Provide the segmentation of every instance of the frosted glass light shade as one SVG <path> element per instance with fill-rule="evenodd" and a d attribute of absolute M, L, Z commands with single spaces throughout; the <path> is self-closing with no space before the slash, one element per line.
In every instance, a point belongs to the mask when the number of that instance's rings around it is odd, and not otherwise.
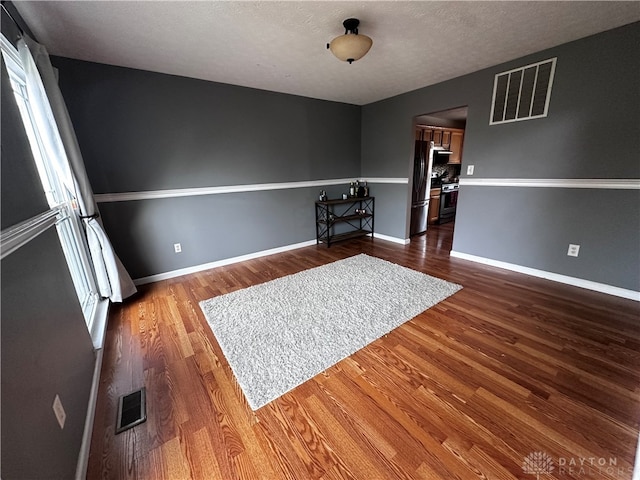
<path fill-rule="evenodd" d="M 368 52 L 372 45 L 372 39 L 366 35 L 349 33 L 337 37 L 332 40 L 329 46 L 332 53 L 339 59 L 351 63 L 363 57 Z"/>

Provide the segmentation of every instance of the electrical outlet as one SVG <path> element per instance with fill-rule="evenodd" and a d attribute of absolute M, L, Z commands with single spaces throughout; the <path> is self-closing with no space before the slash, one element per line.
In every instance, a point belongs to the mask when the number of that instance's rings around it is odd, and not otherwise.
<path fill-rule="evenodd" d="M 467 175 L 471 175 L 470 176 L 474 174 L 474 165 L 468 165 L 467 168 Z"/>
<path fill-rule="evenodd" d="M 58 394 L 56 394 L 52 407 L 57 420 L 59 424 L 61 429 L 63 430 L 66 418 L 66 414 Z"/>
<path fill-rule="evenodd" d="M 580 245 L 573 244 L 569 244 L 567 255 L 569 256 L 578 257 L 579 253 Z"/>
<path fill-rule="evenodd" d="M 175 253 L 181 253 L 182 251 L 181 244 L 179 243 L 175 243 L 174 245 L 174 249 Z"/>

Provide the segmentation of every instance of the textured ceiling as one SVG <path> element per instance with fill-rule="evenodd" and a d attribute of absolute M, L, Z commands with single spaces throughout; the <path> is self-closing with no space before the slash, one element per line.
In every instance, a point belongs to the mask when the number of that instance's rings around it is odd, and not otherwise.
<path fill-rule="evenodd" d="M 640 20 L 640 2 L 554 2 L 483 2 L 479 1 L 341 2 L 298 1 L 294 2 L 128 1 L 18 1 L 14 4 L 41 43 L 54 55 L 203 79 L 310 97 L 362 105 L 452 78 L 550 47 Z M 344 33 L 341 22 L 349 16 L 361 19 L 360 31 L 373 39 L 373 47 L 365 57 L 351 65 L 338 61 L 325 47 L 336 36 Z"/>

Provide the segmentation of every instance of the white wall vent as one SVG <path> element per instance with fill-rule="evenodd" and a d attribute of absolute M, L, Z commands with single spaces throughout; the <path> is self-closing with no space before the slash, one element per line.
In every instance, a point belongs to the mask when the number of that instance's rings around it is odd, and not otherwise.
<path fill-rule="evenodd" d="M 490 125 L 546 117 L 548 110 L 557 57 L 497 74 L 494 80 L 494 85 L 492 105 L 490 120 Z"/>

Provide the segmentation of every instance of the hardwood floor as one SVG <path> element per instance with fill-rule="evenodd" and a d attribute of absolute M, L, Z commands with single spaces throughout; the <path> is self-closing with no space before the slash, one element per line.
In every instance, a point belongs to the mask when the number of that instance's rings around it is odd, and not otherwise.
<path fill-rule="evenodd" d="M 87 478 L 189 479 L 353 479 L 535 479 L 538 472 L 541 479 L 631 479 L 640 419 L 640 310 L 638 303 L 448 257 L 454 224 L 445 224 L 403 246 L 379 240 L 354 240 L 332 246 L 309 247 L 148 285 L 128 303 L 111 308 Z M 463 285 L 464 289 L 258 411 L 251 411 L 198 305 L 198 301 L 360 253 L 367 253 Z M 142 386 L 147 387 L 147 422 L 115 436 L 117 397 Z"/>

